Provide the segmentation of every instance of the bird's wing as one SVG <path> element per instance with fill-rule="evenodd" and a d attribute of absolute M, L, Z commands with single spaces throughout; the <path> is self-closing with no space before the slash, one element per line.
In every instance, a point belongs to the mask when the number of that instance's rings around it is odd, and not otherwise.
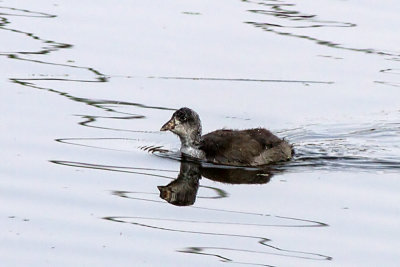
<path fill-rule="evenodd" d="M 258 156 L 266 147 L 266 141 L 261 138 L 256 138 L 257 136 L 248 131 L 218 130 L 203 136 L 199 147 L 206 153 L 207 160 L 218 163 L 223 164 L 239 163 L 245 165 L 250 164 L 254 157 Z"/>

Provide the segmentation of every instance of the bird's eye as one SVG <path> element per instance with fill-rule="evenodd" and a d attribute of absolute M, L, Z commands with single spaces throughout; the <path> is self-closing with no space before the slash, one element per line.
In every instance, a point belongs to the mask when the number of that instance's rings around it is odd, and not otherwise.
<path fill-rule="evenodd" d="M 178 120 L 182 122 L 185 122 L 187 119 L 185 115 L 181 114 L 180 115 L 179 117 L 178 115 Z"/>

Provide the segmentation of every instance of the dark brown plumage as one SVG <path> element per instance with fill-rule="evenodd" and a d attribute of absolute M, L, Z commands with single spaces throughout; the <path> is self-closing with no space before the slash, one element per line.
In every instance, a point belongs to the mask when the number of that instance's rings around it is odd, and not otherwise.
<path fill-rule="evenodd" d="M 284 160 L 287 160 L 291 158 L 291 149 L 289 144 L 285 141 L 272 134 L 269 130 L 261 128 L 256 129 L 240 130 L 218 130 L 202 136 L 199 148 L 205 152 L 206 158 L 207 161 L 220 164 L 250 166 L 261 165 Z"/>

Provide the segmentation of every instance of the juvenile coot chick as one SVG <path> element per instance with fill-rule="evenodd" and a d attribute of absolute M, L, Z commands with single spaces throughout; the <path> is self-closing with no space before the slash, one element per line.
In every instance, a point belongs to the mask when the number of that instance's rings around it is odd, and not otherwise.
<path fill-rule="evenodd" d="M 285 141 L 279 138 L 266 129 L 259 128 L 244 130 L 230 130 L 224 129 L 214 131 L 202 136 L 202 130 L 200 118 L 196 112 L 188 108 L 184 107 L 175 112 L 170 120 L 162 126 L 161 131 L 170 131 L 178 135 L 181 141 L 181 153 L 213 163 L 236 166 L 258 166 L 282 161 L 286 161 L 292 158 L 293 151 L 292 146 Z"/>

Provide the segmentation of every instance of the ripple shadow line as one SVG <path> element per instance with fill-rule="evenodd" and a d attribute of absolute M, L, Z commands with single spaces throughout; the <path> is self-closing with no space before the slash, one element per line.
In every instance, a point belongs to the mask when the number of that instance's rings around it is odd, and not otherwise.
<path fill-rule="evenodd" d="M 236 214 L 250 216 L 273 217 L 288 220 L 292 220 L 298 222 L 302 222 L 305 224 L 300 224 L 293 226 L 288 227 L 328 227 L 329 225 L 325 223 L 313 220 L 304 219 L 291 217 L 287 216 L 275 215 L 259 213 L 248 212 L 244 211 L 240 211 L 221 209 L 212 208 L 196 206 L 189 206 L 186 208 L 194 209 L 198 209 L 210 211 L 215 212 L 219 212 Z M 143 194 L 143 192 L 121 191 L 112 191 L 112 194 L 120 197 L 129 199 L 145 201 L 150 201 L 165 204 L 167 205 L 168 203 L 164 201 L 129 196 L 129 194 Z M 221 199 L 222 198 L 227 196 L 220 195 Z M 216 188 L 208 187 L 211 189 L 218 189 Z M 276 225 L 268 225 L 271 226 L 278 226 Z M 279 227 L 282 226 L 283 225 L 279 225 Z"/>
<path fill-rule="evenodd" d="M 273 265 L 257 263 L 244 262 L 234 261 L 233 259 L 226 257 L 228 256 L 223 256 L 218 254 L 203 252 L 204 250 L 209 249 L 206 247 L 188 247 L 188 248 L 181 250 L 177 250 L 177 252 L 193 254 L 205 256 L 210 256 L 215 257 L 221 261 L 221 262 L 230 263 L 240 264 L 248 266 L 249 265 L 258 266 L 275 267 L 277 266 Z M 215 249 L 228 250 L 233 250 L 235 249 L 221 248 L 217 248 Z M 246 251 L 244 250 L 237 250 L 240 252 Z"/>
<path fill-rule="evenodd" d="M 305 14 L 299 11 L 286 8 L 289 7 L 294 8 L 296 4 L 274 1 L 263 2 L 247 0 L 245 1 L 254 4 L 264 6 L 269 9 L 248 10 L 248 12 L 260 14 L 260 15 L 271 16 L 289 22 L 289 21 L 297 23 L 301 22 L 304 23 L 311 23 L 307 26 L 285 26 L 285 25 L 251 21 L 246 21 L 245 23 L 261 29 L 265 31 L 284 36 L 289 36 L 314 42 L 314 43 L 332 48 L 377 55 L 382 56 L 391 56 L 399 60 L 400 54 L 397 52 L 366 48 L 358 48 L 352 47 L 326 40 L 318 39 L 318 38 L 300 34 L 296 34 L 292 32 L 284 31 L 281 29 L 300 28 L 336 27 L 347 28 L 356 27 L 357 24 L 349 22 L 343 22 L 319 20 L 316 19 L 317 15 L 309 14 Z"/>
<path fill-rule="evenodd" d="M 91 145 L 82 144 L 72 141 L 78 141 L 97 140 L 124 140 L 135 141 L 139 141 L 139 139 L 127 138 L 101 138 L 95 137 L 97 138 L 59 138 L 55 139 L 55 141 L 60 143 L 65 144 L 79 146 L 93 148 L 106 150 L 115 151 L 125 152 L 129 152 L 129 150 L 116 149 L 103 147 Z"/>
<path fill-rule="evenodd" d="M 335 82 L 331 81 L 324 81 L 302 80 L 295 80 L 273 79 L 261 79 L 239 78 L 233 78 L 211 77 L 181 77 L 175 76 L 177 77 L 171 76 L 150 76 L 146 78 L 154 79 L 179 80 L 210 81 L 219 81 L 240 82 L 262 82 L 283 83 L 294 83 L 315 84 L 332 84 Z"/>
<path fill-rule="evenodd" d="M 141 170 L 158 171 L 175 172 L 177 171 L 167 170 L 158 169 L 144 168 L 130 167 L 126 167 L 107 165 L 92 164 L 88 163 L 76 162 L 69 161 L 55 160 L 49 160 L 49 162 L 59 165 L 71 167 L 85 168 L 97 170 L 102 170 L 114 172 L 126 173 L 137 174 L 155 177 L 161 178 L 174 179 L 174 177 L 164 176 L 166 175 L 151 174 L 143 172 L 131 171 L 129 170 Z"/>
<path fill-rule="evenodd" d="M 314 260 L 332 260 L 332 257 L 317 253 L 307 252 L 295 250 L 291 250 L 279 248 L 279 247 L 267 244 L 267 242 L 273 241 L 265 237 L 246 235 L 228 233 L 208 232 L 202 231 L 186 230 L 171 228 L 156 226 L 142 223 L 134 221 L 126 221 L 132 219 L 144 219 L 153 220 L 154 218 L 140 217 L 116 216 L 107 216 L 102 218 L 102 219 L 113 222 L 123 223 L 130 224 L 147 228 L 154 229 L 171 232 L 176 232 L 190 234 L 204 235 L 217 236 L 238 238 L 242 238 L 257 239 L 259 244 L 280 252 L 281 253 L 273 253 L 274 256 L 275 255 L 294 258 Z M 268 252 L 262 252 L 267 254 L 273 254 L 269 252 Z M 161 221 L 165 219 L 155 218 L 157 219 Z M 288 254 L 283 254 L 286 252 Z"/>

